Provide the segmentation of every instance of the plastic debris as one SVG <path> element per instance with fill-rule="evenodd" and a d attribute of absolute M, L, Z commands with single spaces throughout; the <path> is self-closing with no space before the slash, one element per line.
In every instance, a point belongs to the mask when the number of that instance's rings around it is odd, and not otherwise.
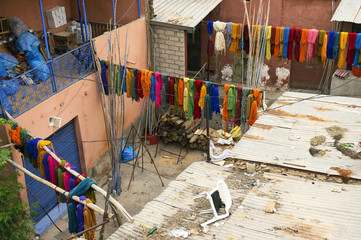
<path fill-rule="evenodd" d="M 186 229 L 182 227 L 183 228 L 175 229 L 177 230 L 172 230 L 171 233 L 172 233 L 174 237 L 181 237 L 186 238 L 191 235 L 190 234 L 190 233 L 184 230 Z"/>
<path fill-rule="evenodd" d="M 157 229 L 157 227 L 153 227 L 147 234 L 147 236 L 148 236 L 154 233 Z"/>

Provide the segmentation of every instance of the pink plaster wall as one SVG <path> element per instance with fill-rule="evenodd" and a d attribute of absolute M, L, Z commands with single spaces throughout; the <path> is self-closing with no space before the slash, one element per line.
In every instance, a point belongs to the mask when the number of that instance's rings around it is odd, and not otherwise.
<path fill-rule="evenodd" d="M 75 126 L 78 139 L 81 135 L 81 141 L 87 141 L 102 140 L 106 139 L 106 134 L 101 100 L 97 89 L 95 73 L 63 90 L 19 116 L 15 120 L 23 127 L 24 127 L 36 137 L 45 138 L 55 132 L 58 128 L 49 126 L 49 117 L 54 116 L 62 118 L 62 126 L 71 120 L 75 119 Z M 146 38 L 145 35 L 145 23 L 144 19 L 140 19 L 124 26 L 116 31 L 119 41 L 120 46 L 124 46 L 125 35 L 128 30 L 128 43 L 130 43 L 130 49 L 129 60 L 135 63 L 128 66 L 139 68 L 147 68 Z M 108 148 L 105 142 L 83 142 L 78 144 L 80 147 L 79 151 L 83 150 L 82 155 L 80 152 L 82 169 L 86 171 L 91 167 L 100 155 L 104 153 Z M 126 98 L 125 106 L 126 104 L 125 128 L 140 115 L 142 102 L 134 103 L 130 100 Z M 99 57 L 104 60 L 107 55 L 107 36 L 106 35 L 95 38 L 95 47 Z M 22 165 L 20 152 L 13 151 L 13 158 L 18 164 Z M 28 201 L 25 189 L 21 194 L 23 200 Z M 18 180 L 25 185 L 25 179 L 23 173 Z M 123 54 L 122 50 L 119 51 Z"/>
<path fill-rule="evenodd" d="M 276 26 L 303 28 L 311 29 L 312 28 L 328 31 L 332 29 L 332 24 L 330 21 L 332 17 L 332 0 L 309 0 L 305 1 L 299 0 L 271 0 L 271 5 L 269 19 L 269 25 Z M 312 88 L 317 88 L 322 74 L 322 66 L 318 66 L 315 60 L 308 64 L 303 64 L 299 63 L 294 60 L 286 62 L 268 61 L 264 62 L 270 66 L 270 73 L 273 73 L 277 67 L 288 67 L 291 71 L 291 83 L 293 87 Z M 209 14 L 204 20 L 216 21 L 218 15 L 218 20 L 225 22 L 234 22 L 242 23 L 244 18 L 244 6 L 242 2 L 238 0 L 223 0 L 218 7 Z M 207 27 L 204 22 L 201 26 L 201 34 L 202 50 L 201 48 L 202 63 L 207 61 L 206 49 L 208 36 L 207 31 Z M 246 3 L 249 13 L 258 11 L 260 0 L 252 0 Z M 221 56 L 220 61 L 222 66 L 233 62 L 233 59 L 228 52 L 226 56 Z M 335 11 L 341 0 L 334 0 L 334 9 Z M 277 78 L 273 75 L 270 82 L 275 82 Z M 267 5 L 268 0 L 263 0 L 264 5 Z"/>

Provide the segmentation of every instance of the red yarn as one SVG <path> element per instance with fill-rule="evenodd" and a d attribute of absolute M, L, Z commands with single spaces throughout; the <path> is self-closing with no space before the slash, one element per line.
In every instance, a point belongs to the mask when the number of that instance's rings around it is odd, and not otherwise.
<path fill-rule="evenodd" d="M 144 97 L 141 84 L 141 72 L 139 71 L 137 71 L 136 80 L 136 87 L 137 91 L 136 89 L 139 98 L 143 98 Z"/>
<path fill-rule="evenodd" d="M 287 58 L 290 60 L 292 60 L 293 56 L 293 44 L 295 31 L 295 27 L 294 27 L 290 29 L 289 39 L 288 43 L 288 47 Z"/>
<path fill-rule="evenodd" d="M 198 106 L 199 101 L 200 97 L 200 95 L 197 91 L 196 94 L 194 96 L 194 112 L 193 119 L 200 119 L 201 117 L 201 107 Z"/>
<path fill-rule="evenodd" d="M 167 95 L 166 100 L 167 98 L 167 103 L 171 105 L 174 105 L 174 89 L 175 79 L 174 77 L 170 77 L 169 81 L 168 82 L 167 91 Z"/>
<path fill-rule="evenodd" d="M 79 179 L 79 175 L 75 180 L 74 185 L 77 186 L 82 180 Z M 82 175 L 85 179 L 86 178 L 88 177 L 84 174 L 81 174 L 81 177 Z"/>
<path fill-rule="evenodd" d="M 349 68 L 352 65 L 354 56 L 354 51 L 355 43 L 357 35 L 357 33 L 349 33 L 348 38 L 348 50 L 346 60 Z"/>
<path fill-rule="evenodd" d="M 302 31 L 302 29 L 297 28 L 295 31 L 294 37 L 295 45 L 294 53 L 296 61 L 299 62 L 300 56 L 300 43 Z"/>

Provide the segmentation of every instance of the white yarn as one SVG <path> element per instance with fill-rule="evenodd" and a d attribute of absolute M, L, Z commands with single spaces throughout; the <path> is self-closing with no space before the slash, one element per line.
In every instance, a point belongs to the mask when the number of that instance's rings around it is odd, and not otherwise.
<path fill-rule="evenodd" d="M 228 81 L 232 81 L 232 77 L 233 73 L 232 67 L 228 64 L 226 65 L 225 65 L 223 69 L 221 71 L 222 75 L 222 79 Z"/>
<path fill-rule="evenodd" d="M 225 40 L 223 32 L 224 34 L 226 27 L 226 23 L 224 22 L 217 21 L 213 23 L 213 28 L 216 32 L 216 34 L 214 46 L 215 50 L 220 53 L 225 52 L 226 48 Z"/>

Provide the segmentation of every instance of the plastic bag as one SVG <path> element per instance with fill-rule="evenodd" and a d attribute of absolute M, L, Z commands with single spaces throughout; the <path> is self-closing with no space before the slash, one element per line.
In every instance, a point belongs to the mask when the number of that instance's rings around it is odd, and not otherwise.
<path fill-rule="evenodd" d="M 16 37 L 19 37 L 22 33 L 30 31 L 29 30 L 29 29 L 24 23 L 22 20 L 16 17 L 12 17 L 8 19 L 9 24 L 12 34 L 13 32 Z"/>
<path fill-rule="evenodd" d="M 123 154 L 122 163 L 130 161 L 135 158 L 137 157 L 137 155 L 131 146 L 126 147 L 123 151 Z"/>
<path fill-rule="evenodd" d="M 1 70 L 0 71 L 0 77 L 4 77 L 8 76 L 11 77 L 15 77 L 15 66 L 19 64 L 19 62 L 16 58 L 9 54 L 5 52 L 0 52 L 0 66 L 1 64 L 4 70 Z M 2 71 L 5 71 L 5 76 L 3 76 L 4 74 L 4 72 Z M 1 66 L 0 68 L 1 69 Z"/>

